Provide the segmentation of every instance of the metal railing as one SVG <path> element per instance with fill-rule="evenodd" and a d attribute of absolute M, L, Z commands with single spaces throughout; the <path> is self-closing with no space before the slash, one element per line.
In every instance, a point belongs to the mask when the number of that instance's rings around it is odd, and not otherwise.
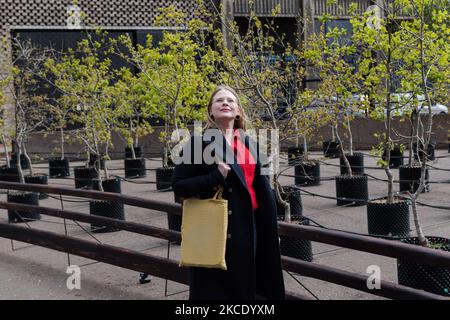
<path fill-rule="evenodd" d="M 233 12 L 234 16 L 248 16 L 251 10 L 258 16 L 271 16 L 273 11 L 278 4 L 280 7 L 280 11 L 277 15 L 277 17 L 297 17 L 300 12 L 300 0 L 258 0 L 253 2 L 251 6 L 248 0 L 234 0 L 233 3 Z"/>
<path fill-rule="evenodd" d="M 271 16 L 276 6 L 280 6 L 280 11 L 277 15 L 277 17 L 298 17 L 301 13 L 301 0 L 259 0 L 255 1 L 251 4 L 248 0 L 235 0 L 233 3 L 233 12 L 234 16 L 248 16 L 252 10 L 256 16 Z M 326 14 L 338 18 L 346 18 L 350 17 L 349 9 L 351 4 L 355 3 L 357 6 L 356 13 L 362 14 L 369 6 L 374 4 L 372 0 L 338 0 L 336 4 L 329 5 L 326 0 L 311 0 L 313 15 L 316 17 Z"/>
<path fill-rule="evenodd" d="M 0 223 L 0 237 L 16 240 L 76 255 L 141 272 L 143 272 L 170 280 L 187 284 L 187 269 L 178 267 L 177 261 L 114 246 L 95 243 L 46 231 L 38 230 L 4 223 Z M 279 234 L 285 235 L 394 258 L 406 259 L 418 263 L 450 269 L 450 253 L 393 241 L 346 233 L 341 231 L 327 230 L 309 226 L 303 226 L 279 222 Z M 370 293 L 379 296 L 394 299 L 445 299 L 445 297 L 381 280 L 381 289 L 371 290 L 366 285 L 367 276 L 349 272 L 330 267 L 282 256 L 283 269 L 288 271 Z M 111 227 L 127 231 L 173 241 L 181 240 L 178 232 L 137 223 L 124 221 L 65 210 L 0 201 L 0 208 L 28 212 L 36 212 L 45 215 Z M 0 181 L 0 189 L 16 190 L 49 193 L 101 200 L 120 201 L 127 205 L 181 215 L 183 210 L 180 205 L 114 193 L 30 184 L 23 184 Z M 292 292 L 287 292 L 287 299 L 307 299 L 309 298 Z"/>
<path fill-rule="evenodd" d="M 327 1 L 321 0 L 314 0 L 313 6 L 313 10 L 314 16 L 321 16 L 325 14 L 340 18 L 345 18 L 350 16 L 349 8 L 352 3 L 357 3 L 357 8 L 356 12 L 361 14 L 371 5 L 373 4 L 371 0 L 338 0 L 336 4 L 331 5 L 327 4 Z"/>

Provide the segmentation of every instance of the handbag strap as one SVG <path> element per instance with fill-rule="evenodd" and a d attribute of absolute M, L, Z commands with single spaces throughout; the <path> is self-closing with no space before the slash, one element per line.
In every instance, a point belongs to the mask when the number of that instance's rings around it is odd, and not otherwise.
<path fill-rule="evenodd" d="M 222 199 L 223 189 L 223 187 L 219 187 L 213 198 L 214 200 L 221 199 Z"/>

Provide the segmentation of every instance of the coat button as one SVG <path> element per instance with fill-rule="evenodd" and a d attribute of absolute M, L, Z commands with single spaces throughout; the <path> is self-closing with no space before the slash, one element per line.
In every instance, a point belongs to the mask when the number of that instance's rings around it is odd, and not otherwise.
<path fill-rule="evenodd" d="M 231 234 L 227 234 L 227 239 L 231 239 Z"/>
<path fill-rule="evenodd" d="M 228 212 L 228 215 L 231 215 L 232 213 L 232 211 L 230 209 Z"/>

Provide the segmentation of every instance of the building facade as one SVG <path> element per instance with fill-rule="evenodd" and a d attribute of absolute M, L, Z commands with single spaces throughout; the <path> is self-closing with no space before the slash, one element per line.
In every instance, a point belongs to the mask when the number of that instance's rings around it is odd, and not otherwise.
<path fill-rule="evenodd" d="M 0 73 L 4 76 L 7 72 L 4 67 L 12 62 L 12 39 L 19 34 L 32 38 L 32 42 L 37 42 L 44 46 L 50 45 L 59 49 L 64 49 L 74 44 L 79 38 L 80 29 L 82 29 L 81 20 L 86 21 L 91 26 L 97 26 L 113 32 L 131 32 L 136 39 L 145 42 L 147 33 L 161 33 L 161 27 L 157 30 L 153 27 L 155 19 L 161 8 L 173 5 L 187 13 L 188 17 L 192 17 L 198 8 L 197 0 L 86 0 L 0 0 L 0 39 L 6 39 L 5 43 L 0 40 L 0 67 Z M 213 11 L 221 2 L 213 0 L 205 3 L 208 10 Z M 7 109 L 13 108 L 12 94 L 6 92 L 8 102 Z"/>
<path fill-rule="evenodd" d="M 71 30 L 79 28 L 80 12 L 82 12 L 87 16 L 89 23 L 107 29 L 120 29 L 129 30 L 152 29 L 155 18 L 161 8 L 173 5 L 192 16 L 198 7 L 197 0 L 76 0 L 0 0 L 0 36 L 10 40 L 12 34 L 20 30 Z M 339 0 L 333 5 L 327 5 L 327 0 L 253 0 L 253 7 L 250 0 L 204 0 L 205 7 L 212 13 L 222 10 L 226 14 L 237 19 L 247 17 L 252 8 L 259 17 L 270 16 L 276 6 L 280 6 L 280 12 L 277 17 L 283 25 L 283 19 L 289 23 L 290 28 L 285 29 L 288 33 L 292 27 L 292 21 L 296 21 L 302 17 L 303 25 L 296 25 L 304 30 L 303 34 L 317 30 L 318 17 L 326 13 L 333 17 L 335 21 L 341 21 L 345 26 L 345 21 L 349 19 L 348 9 L 351 3 L 356 3 L 360 12 L 364 11 L 371 5 L 381 0 Z"/>
<path fill-rule="evenodd" d="M 11 39 L 19 34 L 24 34 L 45 46 L 50 41 L 61 49 L 71 46 L 78 40 L 77 33 L 80 29 L 81 13 L 85 14 L 90 25 L 98 26 L 112 32 L 127 32 L 132 33 L 137 42 L 145 42 L 146 35 L 150 33 L 156 38 L 162 29 L 153 27 L 155 19 L 161 8 L 173 5 L 188 13 L 188 17 L 192 17 L 198 8 L 197 0 L 54 0 L 0 0 L 0 38 L 6 38 L 6 45 L 1 47 L 0 66 L 5 65 L 12 59 L 11 44 Z M 326 22 L 332 26 L 349 27 L 349 15 L 348 8 L 351 3 L 357 3 L 359 11 L 364 12 L 375 0 L 338 0 L 336 4 L 331 6 L 326 5 L 327 0 L 253 0 L 253 8 L 248 0 L 204 0 L 204 4 L 210 13 L 222 13 L 244 25 L 251 9 L 260 17 L 270 16 L 275 6 L 280 6 L 280 12 L 277 16 L 276 21 L 281 31 L 292 38 L 297 44 L 301 44 L 311 32 L 317 32 L 319 25 L 318 18 L 325 13 L 333 17 L 332 21 Z M 225 28 L 223 28 L 224 42 L 227 37 Z M 13 105 L 10 98 L 9 107 Z M 0 68 L 0 72 L 6 72 Z"/>

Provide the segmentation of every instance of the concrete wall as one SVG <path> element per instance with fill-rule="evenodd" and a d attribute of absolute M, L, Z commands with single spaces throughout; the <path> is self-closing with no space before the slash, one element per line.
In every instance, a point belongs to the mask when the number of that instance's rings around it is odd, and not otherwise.
<path fill-rule="evenodd" d="M 378 142 L 373 133 L 380 133 L 384 131 L 384 123 L 364 118 L 356 118 L 352 123 L 352 130 L 354 146 L 354 150 L 368 150 Z M 42 154 L 43 158 L 46 158 L 58 147 L 59 139 L 59 134 L 50 135 L 45 139 L 42 133 L 36 133 L 30 136 L 30 140 L 28 144 L 28 151 L 37 155 Z M 437 115 L 432 118 L 434 122 L 432 139 L 438 142 L 438 148 L 447 148 L 448 144 L 447 138 L 450 128 L 450 115 Z M 162 152 L 163 145 L 158 138 L 159 134 L 163 129 L 163 127 L 156 127 L 153 133 L 141 139 L 140 145 L 143 147 L 146 157 L 159 157 Z M 321 127 L 310 143 L 309 148 L 312 150 L 321 150 L 323 141 L 331 138 L 331 131 L 329 127 Z M 65 145 L 67 156 L 86 158 L 83 146 L 77 142 Z M 125 145 L 118 135 L 114 133 L 113 138 L 114 147 L 111 150 L 111 158 L 122 158 Z M 409 127 L 407 122 L 402 122 L 397 119 L 393 120 L 393 128 L 396 133 L 407 136 L 409 133 Z M 344 142 L 344 146 L 347 147 L 347 134 L 340 128 L 339 132 Z M 285 149 L 288 145 L 292 145 L 293 141 L 288 141 L 282 144 L 282 149 Z M 393 139 L 401 139 L 397 136 L 393 135 Z"/>
<path fill-rule="evenodd" d="M 351 124 L 354 147 L 353 149 L 368 150 L 379 142 L 374 135 L 376 133 L 383 133 L 385 129 L 384 122 L 371 120 L 366 118 L 361 118 L 357 117 Z M 450 115 L 434 115 L 433 120 L 432 139 L 438 142 L 438 148 L 447 148 L 449 142 L 447 137 L 450 133 Z M 410 132 L 410 127 L 409 122 L 394 118 L 392 125 L 393 131 L 392 138 L 397 141 L 405 143 L 406 139 L 401 136 L 409 136 Z M 328 127 L 324 127 L 319 130 L 318 134 L 314 137 L 311 143 L 311 147 L 315 147 L 315 149 L 321 149 L 322 147 L 321 142 L 331 138 L 331 129 Z M 344 147 L 348 147 L 348 133 L 340 126 L 339 132 L 344 142 Z M 426 117 L 422 117 L 424 123 L 426 123 Z"/>

